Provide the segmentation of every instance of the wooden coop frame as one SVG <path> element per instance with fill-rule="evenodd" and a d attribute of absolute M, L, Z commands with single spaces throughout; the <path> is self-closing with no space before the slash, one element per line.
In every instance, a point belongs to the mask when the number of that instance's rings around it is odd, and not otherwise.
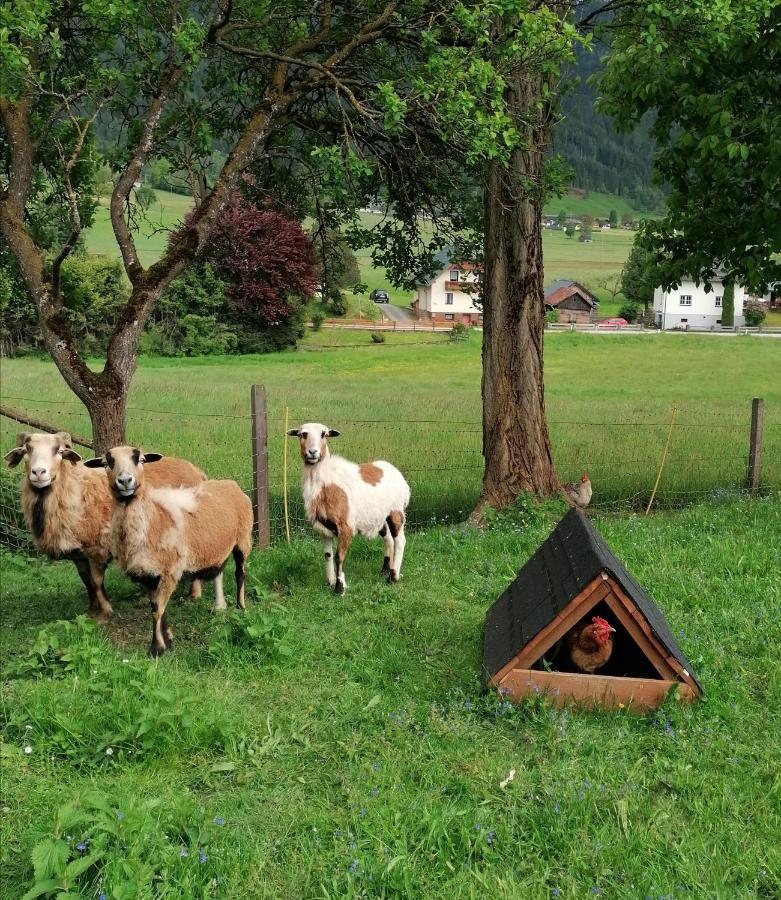
<path fill-rule="evenodd" d="M 703 688 L 692 673 L 692 668 L 672 634 L 660 609 L 610 550 L 592 523 L 580 510 L 571 509 L 487 613 L 484 638 L 484 669 L 486 684 L 517 700 L 532 694 L 546 693 L 559 707 L 567 702 L 604 707 L 627 707 L 641 712 L 658 707 L 675 688 L 681 701 L 689 702 L 702 695 Z M 596 607 L 618 627 L 625 642 L 630 639 L 635 651 L 624 646 L 624 653 L 642 654 L 642 666 L 648 671 L 644 677 L 609 674 L 591 674 L 535 668 L 553 647 Z"/>

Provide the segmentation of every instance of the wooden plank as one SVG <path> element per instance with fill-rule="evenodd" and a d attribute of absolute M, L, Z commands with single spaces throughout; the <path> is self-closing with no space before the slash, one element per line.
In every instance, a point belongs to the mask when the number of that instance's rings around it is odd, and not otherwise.
<path fill-rule="evenodd" d="M 578 705 L 611 708 L 623 706 L 636 711 L 644 711 L 657 708 L 664 702 L 670 689 L 678 687 L 681 702 L 691 702 L 696 696 L 694 691 L 687 685 L 676 680 L 621 677 L 542 671 L 517 668 L 507 674 L 498 686 L 509 698 L 517 700 L 536 694 L 545 694 L 556 706 L 563 706 L 569 701 Z"/>
<path fill-rule="evenodd" d="M 750 442 L 748 462 L 747 485 L 749 491 L 754 492 L 759 488 L 761 479 L 761 455 L 763 435 L 763 424 L 764 402 L 761 398 L 753 398 L 752 403 Z"/>
<path fill-rule="evenodd" d="M 677 679 L 677 674 L 667 661 L 667 654 L 662 653 L 648 637 L 643 630 L 640 624 L 624 606 L 612 591 L 606 597 L 607 605 L 635 642 L 639 649 L 649 660 L 662 678 L 669 679 Z"/>
<path fill-rule="evenodd" d="M 568 632 L 589 610 L 605 597 L 609 590 L 605 576 L 601 573 L 571 600 L 569 604 L 514 657 L 505 664 L 490 680 L 490 685 L 497 685 L 507 673 L 519 666 L 527 667 L 535 662 L 562 636 Z"/>
<path fill-rule="evenodd" d="M 267 411 L 266 393 L 264 385 L 252 385 L 251 392 L 252 452 L 253 460 L 253 508 L 255 525 L 259 547 L 263 548 L 269 546 L 270 540 L 269 499 Z"/>
<path fill-rule="evenodd" d="M 680 663 L 676 658 L 669 654 L 654 634 L 645 618 L 615 580 L 610 577 L 609 582 L 612 591 L 624 607 L 628 610 L 651 644 L 656 647 L 658 653 L 664 656 L 665 661 L 682 680 L 699 696 L 701 691 L 692 676 Z"/>

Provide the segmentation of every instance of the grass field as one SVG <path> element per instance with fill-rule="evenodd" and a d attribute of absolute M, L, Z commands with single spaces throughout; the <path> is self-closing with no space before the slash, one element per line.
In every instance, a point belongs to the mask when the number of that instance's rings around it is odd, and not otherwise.
<path fill-rule="evenodd" d="M 630 251 L 634 235 L 632 231 L 612 230 L 608 232 L 595 232 L 591 244 L 580 243 L 576 238 L 567 238 L 563 232 L 547 231 L 543 234 L 546 284 L 559 278 L 567 277 L 582 281 L 603 301 L 600 307 L 600 316 L 608 317 L 617 313 L 623 298 L 611 304 L 605 285 L 613 280 L 620 271 Z M 170 231 L 181 221 L 191 205 L 190 198 L 156 189 L 158 201 L 147 212 L 136 238 L 141 264 L 148 265 L 157 260 L 165 247 Z M 408 307 L 414 297 L 414 292 L 399 290 L 389 283 L 384 269 L 373 266 L 369 251 L 359 251 L 357 255 L 362 279 L 370 291 L 377 287 L 387 289 L 392 304 Z M 88 252 L 117 257 L 118 251 L 111 226 L 106 200 L 97 211 L 93 226 L 85 233 Z M 572 207 L 573 213 L 607 216 L 611 208 L 616 208 L 620 216 L 628 207 L 619 198 L 608 195 L 593 194 L 587 199 L 567 196 L 556 209 Z M 364 318 L 379 319 L 380 313 L 366 295 L 356 297 L 347 291 L 348 317 L 356 317 L 359 311 Z M 366 213 L 361 215 L 365 223 L 379 221 L 379 216 Z"/>
<path fill-rule="evenodd" d="M 175 650 L 155 663 L 145 658 L 149 615 L 127 580 L 113 569 L 107 584 L 118 613 L 106 636 L 72 621 L 85 605 L 74 567 L 3 555 L 2 810 L 0 814 L 0 896 L 66 898 L 443 898 L 608 898 L 612 900 L 777 897 L 781 895 L 781 744 L 780 590 L 781 501 L 738 499 L 648 518 L 597 518 L 595 522 L 617 554 L 659 602 L 705 688 L 705 700 L 687 708 L 671 700 L 656 713 L 556 711 L 541 697 L 515 707 L 480 690 L 481 629 L 485 611 L 546 534 L 562 508 L 521 507 L 480 533 L 465 527 L 437 527 L 410 535 L 404 582 L 391 588 L 379 580 L 380 547 L 356 542 L 348 560 L 349 593 L 338 600 L 321 584 L 319 544 L 310 539 L 253 556 L 251 610 L 221 625 L 202 602 L 172 602 Z"/>
<path fill-rule="evenodd" d="M 325 421 L 344 432 L 337 449 L 357 459 L 390 458 L 406 473 L 412 486 L 411 522 L 418 524 L 465 518 L 477 498 L 481 476 L 480 376 L 481 368 L 479 334 L 463 344 L 450 344 L 444 334 L 386 334 L 386 344 L 372 344 L 369 332 L 325 330 L 309 335 L 298 352 L 243 358 L 143 359 L 130 398 L 129 439 L 147 448 L 191 457 L 215 477 L 235 477 L 247 489 L 252 485 L 249 409 L 250 384 L 265 383 L 269 400 L 269 442 L 272 520 L 276 535 L 282 531 L 285 408 L 292 426 L 308 420 Z M 607 508 L 640 508 L 647 500 L 654 483 L 674 403 L 679 407 L 668 460 L 659 490 L 659 503 L 674 504 L 709 496 L 714 491 L 740 487 L 745 481 L 751 397 L 765 397 L 764 480 L 769 487 L 781 488 L 781 342 L 750 337 L 724 338 L 667 334 L 625 337 L 566 334 L 550 334 L 546 340 L 546 400 L 556 462 L 562 479 L 575 480 L 584 468 L 590 472 L 595 490 L 595 503 Z M 32 359 L 3 360 L 4 401 L 76 433 L 89 433 L 89 422 L 82 405 L 72 399 L 52 364 Z M 294 447 L 289 447 L 287 494 L 293 528 L 304 527 L 297 485 L 300 465 Z M 12 445 L 17 426 L 4 418 L 0 434 L 3 449 Z"/>

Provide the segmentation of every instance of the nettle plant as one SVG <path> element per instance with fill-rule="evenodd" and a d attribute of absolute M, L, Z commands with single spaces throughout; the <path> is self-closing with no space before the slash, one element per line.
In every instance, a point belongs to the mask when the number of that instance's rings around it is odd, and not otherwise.
<path fill-rule="evenodd" d="M 52 833 L 36 844 L 32 851 L 33 883 L 23 898 L 56 897 L 60 900 L 93 897 L 125 900 L 154 895 L 187 897 L 204 896 L 218 884 L 219 831 L 226 821 L 219 817 L 209 820 L 203 810 L 186 800 L 175 807 L 164 806 L 158 798 L 137 801 L 132 799 L 120 801 L 103 791 L 93 790 L 79 795 L 58 809 Z"/>
<path fill-rule="evenodd" d="M 253 602 L 246 611 L 230 611 L 217 622 L 209 646 L 210 655 L 218 661 L 244 659 L 254 662 L 279 662 L 291 658 L 293 650 L 289 640 L 289 623 L 283 607 L 274 600 L 274 596 L 255 577 L 250 577 L 248 591 Z"/>

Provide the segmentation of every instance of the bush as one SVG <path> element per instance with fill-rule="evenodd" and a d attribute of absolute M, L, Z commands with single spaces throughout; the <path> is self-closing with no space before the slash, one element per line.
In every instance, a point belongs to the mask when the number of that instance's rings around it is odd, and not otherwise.
<path fill-rule="evenodd" d="M 311 315 L 312 328 L 316 331 L 319 331 L 326 317 L 326 314 L 321 305 L 315 305 L 312 310 Z"/>
<path fill-rule="evenodd" d="M 619 311 L 619 316 L 631 323 L 636 321 L 639 317 L 641 313 L 641 309 L 640 305 L 632 301 L 629 301 L 622 306 Z"/>
<path fill-rule="evenodd" d="M 748 301 L 744 306 L 744 317 L 746 325 L 753 327 L 761 325 L 766 318 L 767 313 L 764 306 L 756 301 Z"/>
<path fill-rule="evenodd" d="M 545 322 L 548 324 L 556 324 L 560 322 L 560 313 L 558 309 L 551 309 L 546 311 L 545 316 Z"/>
<path fill-rule="evenodd" d="M 385 336 L 383 333 L 373 332 L 371 335 L 372 342 L 377 343 L 385 343 Z"/>
<path fill-rule="evenodd" d="M 140 186 L 135 192 L 135 199 L 138 204 L 143 210 L 147 210 L 151 205 L 157 202 L 157 196 L 152 188 L 147 186 Z"/>
<path fill-rule="evenodd" d="M 465 324 L 461 322 L 455 322 L 452 327 L 450 334 L 450 340 L 455 342 L 468 340 L 469 336 L 469 327 Z"/>

